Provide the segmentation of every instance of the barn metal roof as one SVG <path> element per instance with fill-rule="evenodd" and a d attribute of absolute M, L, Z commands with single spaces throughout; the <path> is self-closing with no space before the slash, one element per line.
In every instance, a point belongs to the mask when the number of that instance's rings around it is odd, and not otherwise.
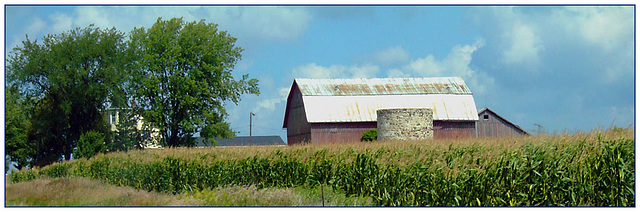
<path fill-rule="evenodd" d="M 401 95 L 424 94 L 473 94 L 461 77 L 437 77 L 435 78 L 372 78 L 350 79 L 294 79 L 304 96 L 346 96 L 369 95 Z"/>
<path fill-rule="evenodd" d="M 313 123 L 340 122 L 373 122 L 377 121 L 377 115 L 376 111 L 380 109 L 397 108 L 433 108 L 433 120 L 457 120 L 474 121 L 478 120 L 478 116 L 475 103 L 471 95 L 439 94 L 431 95 L 379 95 L 375 96 L 371 95 L 351 96 L 303 96 L 305 110 L 308 122 Z"/>

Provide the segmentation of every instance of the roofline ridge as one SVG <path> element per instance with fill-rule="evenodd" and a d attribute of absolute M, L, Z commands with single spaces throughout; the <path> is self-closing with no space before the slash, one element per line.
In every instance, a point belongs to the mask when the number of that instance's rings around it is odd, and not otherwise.
<path fill-rule="evenodd" d="M 368 79 L 438 79 L 455 78 L 464 79 L 460 76 L 450 76 L 446 77 L 373 77 L 369 78 L 365 77 L 355 78 L 308 78 L 304 77 L 300 78 L 294 78 L 294 80 L 349 80 Z"/>

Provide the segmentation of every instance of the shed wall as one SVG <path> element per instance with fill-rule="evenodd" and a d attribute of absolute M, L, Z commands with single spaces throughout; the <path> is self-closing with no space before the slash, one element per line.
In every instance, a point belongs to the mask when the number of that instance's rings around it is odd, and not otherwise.
<path fill-rule="evenodd" d="M 305 142 L 311 140 L 311 130 L 309 122 L 307 121 L 305 109 L 303 102 L 302 95 L 300 91 L 296 85 L 292 87 L 293 90 L 287 108 L 288 113 L 287 122 L 287 141 L 288 145 L 291 145 Z"/>
<path fill-rule="evenodd" d="M 516 136 L 523 135 L 526 133 L 518 129 L 511 124 L 501 118 L 490 112 L 485 111 L 479 114 L 479 121 L 477 121 L 477 133 L 478 137 L 497 137 Z M 486 114 L 486 119 L 484 118 Z"/>
<path fill-rule="evenodd" d="M 434 139 L 453 138 L 472 138 L 476 137 L 475 121 L 439 121 L 433 120 L 433 135 Z"/>
<path fill-rule="evenodd" d="M 376 129 L 377 125 L 376 122 L 351 122 L 349 123 L 311 123 L 311 143 L 314 144 L 337 143 L 359 142 L 365 130 Z"/>

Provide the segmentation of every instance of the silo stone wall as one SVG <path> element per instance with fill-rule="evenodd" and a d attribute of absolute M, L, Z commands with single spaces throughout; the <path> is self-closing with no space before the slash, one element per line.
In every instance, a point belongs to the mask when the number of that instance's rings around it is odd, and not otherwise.
<path fill-rule="evenodd" d="M 399 109 L 383 109 L 377 110 L 377 117 L 378 139 L 381 140 L 412 140 L 429 139 L 433 138 L 433 110 L 430 108 L 401 108 Z"/>

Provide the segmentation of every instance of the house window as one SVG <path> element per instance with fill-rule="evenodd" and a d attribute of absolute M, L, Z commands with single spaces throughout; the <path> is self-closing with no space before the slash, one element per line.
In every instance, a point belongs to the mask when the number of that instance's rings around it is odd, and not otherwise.
<path fill-rule="evenodd" d="M 111 114 L 111 124 L 115 124 L 116 122 L 116 111 L 112 111 Z"/>
<path fill-rule="evenodd" d="M 489 115 L 485 114 L 484 116 L 483 114 L 483 119 L 485 120 L 489 120 Z"/>

